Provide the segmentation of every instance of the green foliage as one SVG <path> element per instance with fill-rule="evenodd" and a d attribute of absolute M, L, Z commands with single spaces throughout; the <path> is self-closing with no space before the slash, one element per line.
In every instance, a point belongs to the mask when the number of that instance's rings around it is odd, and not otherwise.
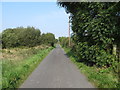
<path fill-rule="evenodd" d="M 68 37 L 59 37 L 59 41 L 62 46 L 64 47 L 68 47 L 68 43 L 69 43 Z"/>
<path fill-rule="evenodd" d="M 67 13 L 70 13 L 71 20 L 73 33 L 72 38 L 72 40 L 74 44 L 72 51 L 74 51 L 75 54 L 78 59 L 78 61 L 82 61 L 88 64 L 92 65 L 105 66 L 109 67 L 110 66 L 115 64 L 112 64 L 118 62 L 118 59 L 113 55 L 112 54 L 113 45 L 116 44 L 118 49 L 119 46 L 118 46 L 120 42 L 118 41 L 120 37 L 120 27 L 119 23 L 120 19 L 120 2 L 58 2 L 58 6 L 59 5 L 62 7 L 64 7 Z M 64 45 L 64 42 L 61 44 Z"/>
<path fill-rule="evenodd" d="M 2 81 L 1 83 L 2 79 L 2 61 L 0 59 L 0 90 L 2 87 Z M 1 53 L 1 52 L 0 51 L 0 53 Z"/>
<path fill-rule="evenodd" d="M 120 24 L 119 26 L 120 18 L 120 2 L 58 2 L 58 6 L 59 5 L 62 7 L 64 7 L 67 13 L 70 13 L 70 17 L 72 25 L 72 32 L 73 30 L 72 39 L 72 43 L 74 43 L 72 48 L 70 52 L 68 53 L 75 64 L 77 64 L 78 68 L 86 74 L 91 81 L 95 83 L 97 87 L 102 88 L 116 88 L 120 86 L 119 80 L 118 79 L 120 71 L 120 66 L 119 68 L 120 62 L 119 63 L 120 55 L 120 41 L 119 43 L 120 35 Z M 116 55 L 112 53 L 113 51 L 114 44 L 117 45 L 117 53 Z M 64 43 L 66 42 L 62 42 L 61 45 L 64 46 Z M 92 67 L 94 66 L 97 66 L 97 68 Z M 110 73 L 111 71 L 112 73 L 112 74 Z"/>
<path fill-rule="evenodd" d="M 3 90 L 6 89 L 12 88 L 13 90 L 20 87 L 18 86 L 21 85 L 21 84 L 29 75 L 37 66 L 43 59 L 48 53 L 51 49 L 54 49 L 51 47 L 47 48 L 41 49 L 36 49 L 37 50 L 36 52 L 38 53 L 34 53 L 35 50 L 33 52 L 33 48 L 27 51 L 26 53 L 27 53 L 31 52 L 31 54 L 26 57 L 18 62 L 18 60 L 14 61 L 16 60 L 7 60 L 3 59 L 2 64 L 2 86 Z M 24 55 L 25 53 L 21 54 Z"/>
<path fill-rule="evenodd" d="M 2 46 L 2 33 L 0 33 L 0 49 Z"/>
<path fill-rule="evenodd" d="M 107 52 L 96 45 L 92 45 L 90 48 L 87 43 L 88 42 L 83 42 L 85 43 L 80 43 L 76 46 L 76 50 L 75 54 L 78 58 L 79 61 L 82 61 L 88 63 L 89 65 L 93 65 L 96 64 L 98 66 L 108 66 L 108 67 L 112 65 L 112 63 L 114 63 L 116 59 L 115 58 L 115 57 Z"/>
<path fill-rule="evenodd" d="M 79 62 L 77 62 L 77 58 L 73 55 L 76 55 L 72 53 L 74 52 L 69 48 L 64 48 L 64 49 L 69 57 L 70 57 L 71 61 L 77 65 L 78 69 L 80 69 L 81 72 L 85 74 L 88 78 L 89 82 L 90 80 L 92 84 L 101 89 L 102 88 L 116 88 L 116 90 L 117 90 L 118 87 L 119 89 L 119 79 L 118 74 L 114 74 L 111 69 L 113 69 L 111 67 L 107 68 L 105 66 L 101 68 L 99 68 L 95 66 L 91 67 L 92 66 L 87 66 L 86 64 Z M 117 62 L 116 64 L 118 65 Z"/>
<path fill-rule="evenodd" d="M 39 29 L 35 29 L 34 27 L 29 27 L 25 28 L 21 27 L 17 27 L 19 28 L 7 29 L 2 32 L 2 48 L 9 48 L 13 47 L 11 48 L 24 46 L 31 47 L 36 46 L 42 44 L 48 44 L 54 46 L 55 41 L 55 37 L 54 34 L 50 33 L 44 34 L 41 35 L 41 33 Z"/>
<path fill-rule="evenodd" d="M 55 43 L 58 43 L 58 39 L 55 39 Z"/>
<path fill-rule="evenodd" d="M 43 33 L 41 37 L 41 41 L 43 44 L 47 44 L 48 45 L 54 46 L 54 43 L 56 43 L 56 40 L 54 34 L 50 33 L 46 33 L 46 34 Z"/>
<path fill-rule="evenodd" d="M 40 43 L 38 39 L 40 38 L 40 35 L 41 33 L 39 29 L 35 29 L 34 27 L 28 27 L 26 28 L 20 27 L 12 29 L 7 29 L 2 32 L 2 47 L 4 48 L 17 47 L 22 46 L 26 46 L 30 47 L 33 46 L 41 44 Z"/>

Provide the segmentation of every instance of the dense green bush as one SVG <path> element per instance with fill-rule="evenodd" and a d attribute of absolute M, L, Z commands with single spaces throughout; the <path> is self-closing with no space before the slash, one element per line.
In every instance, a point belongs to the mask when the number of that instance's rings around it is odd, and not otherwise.
<path fill-rule="evenodd" d="M 41 42 L 44 44 L 48 44 L 52 46 L 54 46 L 54 44 L 56 41 L 54 34 L 50 33 L 46 33 L 46 34 L 43 33 L 41 37 Z"/>
<path fill-rule="evenodd" d="M 25 28 L 21 27 L 17 27 L 19 28 L 7 29 L 2 32 L 2 48 L 11 48 L 24 46 L 31 47 L 42 44 L 46 44 L 49 45 L 47 44 L 54 46 L 55 41 L 55 37 L 54 34 L 50 33 L 44 34 L 41 35 L 41 33 L 39 29 L 35 29 L 34 27 L 29 27 Z"/>
<path fill-rule="evenodd" d="M 92 45 L 90 48 L 87 44 L 87 42 L 82 42 L 84 43 L 79 43 L 76 47 L 76 54 L 75 54 L 78 58 L 79 62 L 80 60 L 88 63 L 94 65 L 95 64 L 99 66 L 111 66 L 114 61 L 115 63 L 115 57 L 104 50 L 99 48 L 97 45 Z"/>
<path fill-rule="evenodd" d="M 74 55 L 72 50 L 70 49 L 72 48 L 64 48 L 64 49 L 69 57 L 70 57 L 71 61 L 75 64 L 76 64 L 76 65 L 81 72 L 85 74 L 83 75 L 86 75 L 89 81 L 91 81 L 94 86 L 96 86 L 96 88 L 100 88 L 98 90 L 100 89 L 101 90 L 101 88 L 115 88 L 113 89 L 117 88 L 115 89 L 117 90 L 119 89 L 116 89 L 120 87 L 119 79 L 117 78 L 119 78 L 117 74 L 117 77 L 115 73 L 112 73 L 112 70 L 110 70 L 114 68 L 110 67 L 106 68 L 106 66 L 102 67 L 103 68 L 99 67 L 101 68 L 94 66 L 90 67 L 92 66 L 87 66 L 87 65 L 81 62 L 76 62 L 77 58 L 74 57 L 75 53 Z M 118 73 L 118 69 L 114 69 L 117 71 Z M 118 63 L 116 63 L 117 65 L 118 67 Z"/>
<path fill-rule="evenodd" d="M 41 33 L 39 29 L 35 29 L 34 27 L 26 27 L 28 28 L 18 27 L 20 28 L 8 29 L 4 30 L 2 33 L 2 47 L 5 48 L 15 47 L 22 46 L 30 46 L 28 47 L 34 46 L 39 44 L 41 43 L 37 41 L 40 41 L 38 40 L 40 36 Z"/>
<path fill-rule="evenodd" d="M 119 69 L 115 68 L 117 64 L 114 63 L 119 62 L 119 58 L 116 53 L 112 53 L 114 52 L 112 51 L 117 52 L 113 49 L 115 45 L 118 51 L 118 49 L 120 44 L 119 40 L 120 36 L 120 27 L 119 23 L 120 19 L 120 2 L 59 2 L 59 0 L 58 1 L 58 5 L 65 8 L 66 12 L 69 13 L 70 13 L 70 21 L 72 24 L 72 29 L 73 33 L 72 36 L 72 40 L 74 44 L 73 49 L 72 49 L 75 55 L 78 59 L 78 61 L 82 61 L 88 64 L 93 65 L 104 66 L 111 67 L 109 66 L 115 67 L 113 68 L 117 70 Z M 61 44 L 64 45 L 65 41 L 64 42 L 63 40 Z"/>
<path fill-rule="evenodd" d="M 62 46 L 64 47 L 68 47 L 69 43 L 68 45 L 69 41 L 68 37 L 59 37 L 59 41 Z"/>

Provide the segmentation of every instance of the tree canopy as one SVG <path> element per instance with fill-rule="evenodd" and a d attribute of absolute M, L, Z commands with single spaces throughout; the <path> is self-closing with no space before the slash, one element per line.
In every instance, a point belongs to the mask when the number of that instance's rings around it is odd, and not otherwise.
<path fill-rule="evenodd" d="M 71 19 L 72 27 L 73 34 L 72 39 L 75 44 L 74 43 L 75 54 L 78 58 L 79 61 L 83 61 L 88 63 L 91 64 L 97 64 L 98 66 L 102 66 L 104 65 L 109 66 L 116 62 L 117 64 L 118 60 L 118 59 L 116 60 L 113 55 L 112 53 L 114 45 L 116 45 L 118 50 L 119 47 L 120 49 L 120 41 L 119 43 L 120 35 L 120 24 L 119 26 L 120 18 L 120 2 L 58 2 L 58 5 L 65 8 L 66 12 L 71 14 L 70 15 Z"/>
<path fill-rule="evenodd" d="M 54 46 L 54 44 L 56 41 L 54 34 L 50 33 L 46 33 L 46 34 L 43 33 L 41 37 L 42 43 L 45 44 L 51 44 L 49 45 Z"/>
<path fill-rule="evenodd" d="M 2 32 L 2 48 L 6 48 L 17 47 L 24 46 L 31 47 L 42 44 L 45 44 L 54 46 L 55 41 L 55 37 L 54 34 L 50 33 L 44 34 L 41 35 L 41 31 L 40 30 L 33 27 L 26 27 L 28 28 L 21 27 L 17 27 L 19 28 L 15 28 L 11 29 L 12 28 L 7 29 Z M 54 44 L 51 44 L 52 43 Z"/>

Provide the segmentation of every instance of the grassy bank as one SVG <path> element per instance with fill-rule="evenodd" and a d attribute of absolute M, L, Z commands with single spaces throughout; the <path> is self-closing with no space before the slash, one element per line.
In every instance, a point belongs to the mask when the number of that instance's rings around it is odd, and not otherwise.
<path fill-rule="evenodd" d="M 2 61 L 0 57 L 0 90 L 2 89 Z M 2 47 L 2 46 L 0 43 L 0 51 Z M 2 56 L 2 52 L 0 52 L 0 56 Z M 0 34 L 0 40 L 1 38 L 1 32 Z"/>
<path fill-rule="evenodd" d="M 45 57 L 53 48 L 52 47 L 44 46 L 36 46 L 38 47 L 26 48 L 18 48 L 12 49 L 2 50 L 3 53 L 2 58 L 2 87 L 3 89 L 12 88 L 18 88 L 28 76 L 39 64 Z"/>
<path fill-rule="evenodd" d="M 102 67 L 104 68 L 99 68 L 95 66 L 90 66 L 92 67 L 85 65 L 87 64 L 85 64 L 81 62 L 77 62 L 77 60 L 74 56 L 72 52 L 69 48 L 64 48 L 64 49 L 69 57 L 70 57 L 71 61 L 75 64 L 76 64 L 76 65 L 81 72 L 87 76 L 89 81 L 95 86 L 98 88 L 116 88 L 120 87 L 118 84 L 118 74 L 115 74 L 114 71 L 113 73 L 111 68 Z"/>

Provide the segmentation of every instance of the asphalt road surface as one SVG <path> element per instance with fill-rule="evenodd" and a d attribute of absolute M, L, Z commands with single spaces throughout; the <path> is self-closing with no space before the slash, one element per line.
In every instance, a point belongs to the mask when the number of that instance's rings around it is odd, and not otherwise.
<path fill-rule="evenodd" d="M 70 60 L 66 55 L 63 49 L 58 45 L 57 45 L 55 49 L 52 50 L 49 54 L 39 65 L 32 73 L 27 79 L 20 87 L 21 88 L 94 88 L 94 86 L 89 82 L 88 81 L 84 75 L 80 73 L 80 72 L 77 68 Z"/>

